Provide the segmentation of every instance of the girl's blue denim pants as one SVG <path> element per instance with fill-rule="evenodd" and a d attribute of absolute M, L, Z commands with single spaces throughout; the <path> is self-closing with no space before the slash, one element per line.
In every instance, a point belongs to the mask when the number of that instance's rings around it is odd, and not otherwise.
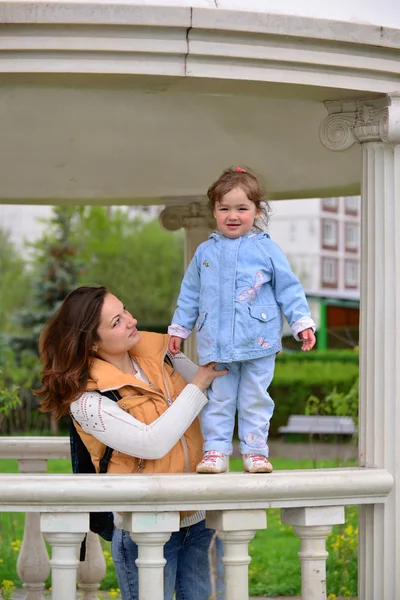
<path fill-rule="evenodd" d="M 222 561 L 223 549 L 221 541 L 216 537 L 214 548 L 209 551 L 214 534 L 214 530 L 206 528 L 204 519 L 200 522 L 172 533 L 170 540 L 164 545 L 164 557 L 167 562 L 164 568 L 164 600 L 172 600 L 175 592 L 177 600 L 210 600 L 212 589 L 210 575 L 210 560 L 214 561 L 216 577 L 216 600 L 224 600 L 225 596 L 223 576 L 223 566 Z M 138 548 L 131 538 L 129 532 L 115 528 L 112 543 L 112 555 L 117 575 L 122 600 L 138 600 L 138 569 L 135 563 L 138 556 Z"/>
<path fill-rule="evenodd" d="M 270 422 L 274 408 L 274 403 L 268 392 L 274 374 L 275 354 L 251 360 L 232 362 L 218 365 L 218 369 L 228 368 L 228 373 L 222 377 L 215 378 L 208 390 L 208 402 L 201 413 L 201 424 L 204 441 L 204 452 L 214 450 L 227 455 L 232 455 L 232 439 L 234 430 L 236 409 L 238 413 L 238 432 L 241 454 L 258 454 L 268 457 L 269 453 L 267 442 Z"/>

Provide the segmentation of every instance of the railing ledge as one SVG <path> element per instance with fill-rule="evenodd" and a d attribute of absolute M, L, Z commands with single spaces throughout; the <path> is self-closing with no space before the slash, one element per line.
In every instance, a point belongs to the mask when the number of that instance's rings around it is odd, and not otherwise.
<path fill-rule="evenodd" d="M 11 436 L 9 437 L 0 437 L 0 459 L 70 459 L 70 445 L 68 436 Z"/>
<path fill-rule="evenodd" d="M 310 470 L 280 471 L 269 474 L 228 473 L 223 475 L 174 474 L 140 475 L 65 475 L 0 474 L 0 511 L 28 511 L 35 512 L 58 511 L 78 512 L 107 510 L 130 511 L 134 508 L 135 512 L 187 510 L 214 510 L 301 507 L 384 503 L 393 486 L 393 477 L 387 470 L 373 468 L 339 468 Z"/>

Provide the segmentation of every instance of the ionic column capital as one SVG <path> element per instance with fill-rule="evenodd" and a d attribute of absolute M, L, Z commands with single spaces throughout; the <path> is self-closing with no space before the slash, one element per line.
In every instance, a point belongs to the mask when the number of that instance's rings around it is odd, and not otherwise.
<path fill-rule="evenodd" d="M 396 93 L 378 99 L 346 101 L 342 102 L 338 101 L 326 102 L 325 105 L 329 114 L 320 125 L 319 132 L 320 140 L 325 147 L 334 151 L 346 150 L 356 143 L 375 142 L 382 142 L 390 144 L 400 144 L 400 94 Z"/>
<path fill-rule="evenodd" d="M 160 213 L 159 217 L 161 225 L 166 229 L 170 231 L 175 231 L 183 227 L 186 228 L 200 228 L 215 229 L 215 222 L 206 204 L 201 203 L 196 201 L 183 205 L 168 206 Z"/>

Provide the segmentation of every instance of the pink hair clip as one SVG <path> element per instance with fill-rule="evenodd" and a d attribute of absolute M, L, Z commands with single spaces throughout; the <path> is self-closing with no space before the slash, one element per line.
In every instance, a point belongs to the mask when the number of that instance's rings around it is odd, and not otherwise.
<path fill-rule="evenodd" d="M 246 170 L 238 166 L 236 168 L 235 166 L 235 171 L 238 172 L 246 173 Z"/>

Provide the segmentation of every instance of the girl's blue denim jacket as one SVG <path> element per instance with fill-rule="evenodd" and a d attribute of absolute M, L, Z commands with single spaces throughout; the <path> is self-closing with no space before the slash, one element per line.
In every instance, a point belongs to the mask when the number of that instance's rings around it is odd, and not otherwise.
<path fill-rule="evenodd" d="M 254 359 L 281 351 L 282 321 L 283 312 L 296 338 L 299 332 L 310 327 L 315 328 L 302 286 L 292 270 L 287 259 L 282 251 L 265 232 L 259 233 L 253 231 L 235 239 L 228 238 L 217 232 L 212 233 L 209 239 L 198 247 L 183 279 L 175 313 L 168 331 L 172 335 L 187 338 L 195 326 L 199 361 L 203 365 L 213 361 L 224 363 Z"/>

